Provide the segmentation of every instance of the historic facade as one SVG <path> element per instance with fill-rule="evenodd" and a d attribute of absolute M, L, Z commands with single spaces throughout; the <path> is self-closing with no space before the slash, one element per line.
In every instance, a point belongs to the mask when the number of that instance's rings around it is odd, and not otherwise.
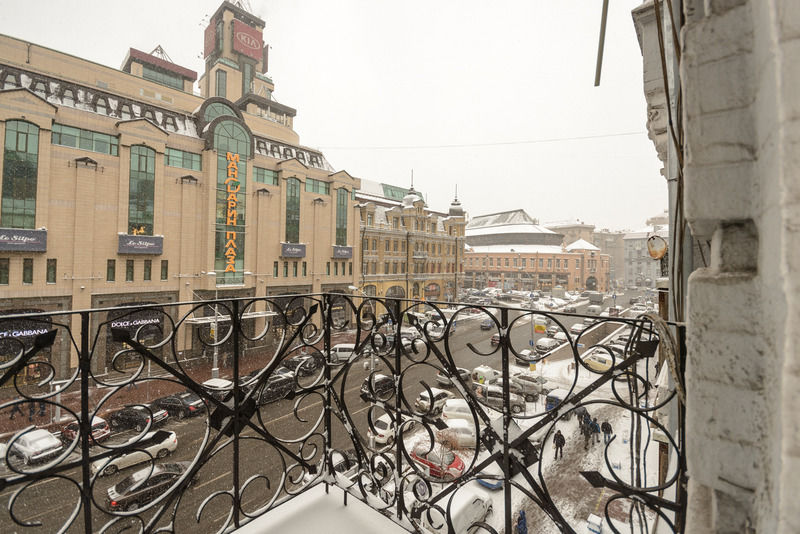
<path fill-rule="evenodd" d="M 438 301 L 455 299 L 463 278 L 464 238 L 466 214 L 456 198 L 446 214 L 429 210 L 420 194 L 412 188 L 406 189 L 362 179 L 360 190 L 356 192 L 361 214 L 361 278 L 359 282 L 360 291 L 368 295 L 415 298 Z"/>
<path fill-rule="evenodd" d="M 266 72 L 263 39 L 264 21 L 225 1 L 211 18 L 205 33 L 205 72 L 199 77 L 200 96 L 191 92 L 197 73 L 168 61 L 160 49 L 151 54 L 131 49 L 120 71 L 10 37 L 0 36 L 0 137 L 3 141 L 0 230 L 0 312 L 84 309 L 127 304 L 189 301 L 204 298 L 342 291 L 360 281 L 359 218 L 354 195 L 361 182 L 344 171 L 335 172 L 320 152 L 302 146 L 293 125 L 296 110 L 270 99 L 275 86 Z M 179 347 L 191 351 L 193 342 L 190 331 Z M 62 359 L 60 373 L 76 362 Z"/>

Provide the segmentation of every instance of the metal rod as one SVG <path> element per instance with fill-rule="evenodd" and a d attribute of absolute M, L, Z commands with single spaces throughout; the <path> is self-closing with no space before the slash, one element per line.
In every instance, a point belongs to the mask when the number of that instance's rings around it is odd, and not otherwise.
<path fill-rule="evenodd" d="M 600 85 L 604 46 L 609 0 L 604 0 L 603 5 L 601 19 L 601 23 L 597 56 L 596 69 L 594 85 L 596 87 Z"/>

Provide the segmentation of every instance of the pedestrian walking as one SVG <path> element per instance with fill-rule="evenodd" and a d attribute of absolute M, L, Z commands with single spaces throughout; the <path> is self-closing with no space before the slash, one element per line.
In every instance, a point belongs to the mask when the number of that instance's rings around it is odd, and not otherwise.
<path fill-rule="evenodd" d="M 15 403 L 12 407 L 9 418 L 11 420 L 13 420 L 16 415 L 17 414 L 22 415 L 20 416 L 24 415 L 19 403 Z"/>
<path fill-rule="evenodd" d="M 604 435 L 604 443 L 607 444 L 611 441 L 612 433 L 613 432 L 612 427 L 607 420 L 601 424 L 601 429 Z"/>
<path fill-rule="evenodd" d="M 39 401 L 39 416 L 43 416 L 42 417 L 46 415 L 46 403 L 43 401 Z"/>
<path fill-rule="evenodd" d="M 555 450 L 555 455 L 554 459 L 556 459 L 560 456 L 563 459 L 563 448 L 565 444 L 565 439 L 563 435 L 559 429 L 553 437 L 553 442 Z"/>
<path fill-rule="evenodd" d="M 593 437 L 593 443 L 599 443 L 600 439 L 600 434 L 601 430 L 599 424 L 597 423 L 597 419 L 595 416 L 589 426 L 591 433 Z"/>
<path fill-rule="evenodd" d="M 33 422 L 33 418 L 36 413 L 36 407 L 35 403 L 31 402 L 29 404 L 29 422 Z"/>
<path fill-rule="evenodd" d="M 591 429 L 589 424 L 585 424 L 581 429 L 581 432 L 584 437 L 584 450 L 588 450 L 589 445 L 591 437 L 592 434 Z"/>

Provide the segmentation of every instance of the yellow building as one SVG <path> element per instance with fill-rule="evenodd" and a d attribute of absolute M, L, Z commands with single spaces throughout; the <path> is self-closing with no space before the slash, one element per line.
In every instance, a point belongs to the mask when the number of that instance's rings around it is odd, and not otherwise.
<path fill-rule="evenodd" d="M 361 188 L 356 192 L 361 214 L 361 277 L 359 281 L 360 290 L 367 295 L 416 298 L 435 301 L 450 301 L 455 299 L 463 278 L 463 239 L 466 222 L 466 215 L 458 200 L 454 200 L 446 214 L 428 210 L 422 196 L 412 188 L 406 189 L 362 179 Z"/>
<path fill-rule="evenodd" d="M 211 18 L 205 33 L 205 71 L 199 76 L 200 96 L 192 92 L 197 73 L 171 62 L 160 48 L 149 54 L 131 48 L 120 71 L 11 37 L 0 36 L 0 136 L 5 146 L 0 165 L 0 313 L 84 309 L 140 303 L 162 303 L 214 298 L 348 290 L 349 286 L 360 282 L 359 220 L 354 193 L 361 182 L 344 171 L 335 172 L 320 152 L 303 146 L 292 126 L 297 111 L 272 99 L 273 83 L 265 70 L 264 21 L 225 1 Z M 192 350 L 195 342 L 189 332 L 179 343 L 178 350 Z M 65 357 L 58 362 L 60 375 L 76 363 Z"/>

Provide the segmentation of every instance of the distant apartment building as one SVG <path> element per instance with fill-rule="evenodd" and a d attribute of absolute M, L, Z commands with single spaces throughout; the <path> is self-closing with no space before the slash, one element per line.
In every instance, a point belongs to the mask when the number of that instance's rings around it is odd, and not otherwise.
<path fill-rule="evenodd" d="M 464 286 L 473 288 L 498 287 L 504 290 L 550 290 L 557 286 L 570 290 L 585 289 L 606 291 L 609 287 L 609 256 L 601 253 L 599 248 L 580 238 L 567 246 L 562 245 L 562 235 L 540 225 L 522 209 L 473 217 L 466 228 L 465 275 Z"/>
<path fill-rule="evenodd" d="M 362 294 L 383 297 L 406 297 L 428 300 L 454 300 L 463 277 L 464 241 L 466 213 L 456 198 L 445 213 L 428 209 L 422 195 L 412 187 L 408 189 L 363 179 L 356 195 L 360 210 L 361 272 L 358 284 Z"/>
<path fill-rule="evenodd" d="M 592 242 L 592 238 L 595 227 L 594 225 L 585 223 L 579 220 L 566 220 L 564 221 L 554 221 L 543 224 L 545 228 L 562 235 L 562 245 L 566 246 L 581 239 L 588 242 Z"/>
<path fill-rule="evenodd" d="M 610 266 L 609 277 L 613 285 L 619 285 L 624 284 L 625 270 L 625 241 L 624 243 L 625 232 L 617 231 L 612 231 L 605 229 L 593 231 L 591 242 L 600 249 L 601 253 L 609 255 L 610 259 Z"/>
<path fill-rule="evenodd" d="M 624 243 L 624 263 L 625 269 L 624 276 L 625 286 L 655 287 L 656 280 L 661 277 L 661 262 L 652 258 L 648 253 L 647 240 L 650 236 L 655 235 L 668 239 L 668 227 L 652 226 L 633 232 L 626 233 L 623 239 Z"/>

